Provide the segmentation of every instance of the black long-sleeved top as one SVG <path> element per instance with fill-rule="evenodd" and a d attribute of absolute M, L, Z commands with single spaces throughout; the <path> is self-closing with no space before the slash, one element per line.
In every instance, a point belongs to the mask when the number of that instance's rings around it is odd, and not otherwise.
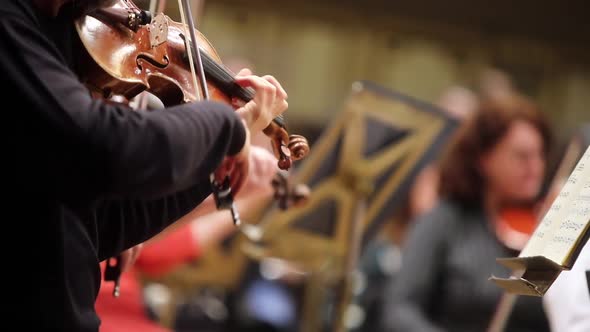
<path fill-rule="evenodd" d="M 475 332 L 486 331 L 501 297 L 502 290 L 487 279 L 493 274 L 497 276 L 508 276 L 510 271 L 497 263 L 495 258 L 504 257 L 514 257 L 517 253 L 510 250 L 497 240 L 483 211 L 479 209 L 465 209 L 454 203 L 444 201 L 432 211 L 414 223 L 403 248 L 403 261 L 401 270 L 384 294 L 383 331 L 424 332 L 444 331 L 461 332 Z M 541 298 L 533 297 L 518 297 L 505 331 L 516 332 L 537 332 L 550 331 L 542 305 Z"/>
<path fill-rule="evenodd" d="M 122 106 L 115 106 L 91 98 L 88 91 L 79 81 L 66 60 L 74 56 L 56 45 L 67 45 L 68 31 L 55 31 L 56 27 L 72 25 L 61 24 L 37 11 L 31 0 L 3 0 L 0 9 L 0 76 L 3 81 L 2 96 L 2 147 L 4 170 L 2 188 L 5 195 L 2 228 L 4 239 L 15 239 L 20 244 L 3 253 L 3 274 L 12 281 L 2 292 L 2 303 L 13 309 L 4 314 L 4 324 L 16 323 L 19 330 L 44 331 L 98 331 L 99 320 L 94 311 L 94 303 L 100 284 L 99 262 L 150 238 L 199 204 L 210 192 L 208 176 L 219 164 L 224 156 L 237 153 L 245 142 L 245 130 L 239 118 L 228 105 L 212 102 L 182 105 L 161 111 L 132 111 Z"/>

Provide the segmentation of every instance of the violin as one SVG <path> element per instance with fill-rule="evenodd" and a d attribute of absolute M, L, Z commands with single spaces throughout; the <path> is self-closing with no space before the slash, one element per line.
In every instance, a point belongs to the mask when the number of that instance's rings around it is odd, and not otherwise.
<path fill-rule="evenodd" d="M 507 247 L 516 251 L 521 251 L 524 247 L 532 235 L 538 223 L 538 213 L 533 207 L 508 207 L 501 210 L 497 220 L 495 223 L 495 232 L 500 241 Z"/>
<path fill-rule="evenodd" d="M 106 99 L 113 95 L 121 95 L 130 100 L 145 90 L 158 97 L 166 107 L 201 100 L 206 93 L 210 99 L 236 105 L 235 100 L 249 102 L 254 96 L 252 88 L 243 88 L 234 81 L 235 74 L 223 66 L 220 56 L 205 36 L 196 29 L 192 29 L 199 45 L 198 51 L 189 43 L 191 33 L 183 24 L 172 20 L 162 13 L 152 18 L 152 14 L 139 8 L 130 0 L 118 0 L 113 6 L 99 9 L 82 18 L 76 22 L 76 29 L 86 52 L 80 61 L 85 72 L 81 74 L 81 79 L 93 92 L 97 92 Z M 278 167 L 283 170 L 291 169 L 292 162 L 304 158 L 309 152 L 309 144 L 304 136 L 288 134 L 283 116 L 279 116 L 263 131 L 271 140 L 273 151 L 278 160 Z M 191 63 L 198 63 L 204 75 L 201 80 L 194 80 L 192 76 Z M 201 54 L 200 58 L 196 59 L 196 54 Z"/>
<path fill-rule="evenodd" d="M 150 12 L 140 9 L 130 0 L 117 0 L 112 6 L 98 9 L 75 22 L 76 29 L 83 47 L 79 65 L 86 70 L 78 75 L 94 95 L 109 99 L 113 96 L 121 96 L 129 100 L 146 91 L 158 97 L 166 107 L 201 100 L 216 100 L 237 107 L 236 100 L 246 103 L 254 98 L 254 90 L 240 86 L 234 80 L 235 75 L 224 66 L 219 55 L 210 42 L 194 26 L 188 1 L 184 0 L 181 6 L 181 15 L 185 23 L 175 22 L 162 13 L 154 16 Z M 309 144 L 304 136 L 288 134 L 284 119 L 279 115 L 263 131 L 271 140 L 272 149 L 278 160 L 278 167 L 282 170 L 290 170 L 293 160 L 302 160 L 309 152 Z M 239 217 L 234 207 L 228 178 L 221 185 L 210 175 L 217 209 L 230 208 L 235 225 L 239 225 Z M 121 272 L 120 257 L 115 257 L 115 265 L 108 259 L 105 274 L 105 281 L 115 281 L 114 296 L 119 294 L 119 279 Z M 293 202 L 304 201 L 309 192 L 299 190 L 294 193 L 290 190 L 282 189 L 276 196 L 284 209 Z M 273 182 L 275 189 L 286 188 L 284 181 Z"/>

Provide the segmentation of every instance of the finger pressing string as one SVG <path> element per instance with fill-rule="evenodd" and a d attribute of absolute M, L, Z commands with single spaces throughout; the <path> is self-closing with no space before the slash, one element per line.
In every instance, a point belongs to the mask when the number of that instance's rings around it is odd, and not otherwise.
<path fill-rule="evenodd" d="M 258 90 L 272 91 L 274 95 L 276 87 L 270 82 L 260 77 L 253 75 L 248 75 L 246 76 L 240 76 L 235 78 L 236 83 L 237 83 L 244 87 L 253 87 L 255 90 L 260 91 Z"/>
<path fill-rule="evenodd" d="M 277 97 L 285 99 L 289 98 L 286 92 L 278 81 L 274 76 L 270 75 L 264 75 L 266 76 L 261 77 L 275 86 L 276 90 Z"/>

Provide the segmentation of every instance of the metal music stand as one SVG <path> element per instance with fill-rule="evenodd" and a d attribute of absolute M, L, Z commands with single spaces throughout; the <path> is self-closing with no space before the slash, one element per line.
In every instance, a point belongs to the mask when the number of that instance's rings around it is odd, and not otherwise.
<path fill-rule="evenodd" d="M 261 245 L 254 243 L 244 247 L 251 256 L 261 259 L 265 257 L 277 257 L 296 264 L 308 273 L 301 331 L 320 331 L 326 290 L 330 286 L 335 287 L 335 306 L 330 328 L 334 331 L 342 331 L 344 313 L 350 298 L 351 279 L 359 254 L 367 243 L 402 205 L 415 178 L 421 169 L 436 158 L 457 125 L 446 113 L 434 106 L 366 81 L 353 83 L 352 91 L 340 115 L 322 135 L 296 174 L 295 183 L 307 183 L 312 191 L 306 206 L 285 211 L 272 210 L 263 217 L 259 225 L 264 229 Z"/>
<path fill-rule="evenodd" d="M 335 308 L 330 325 L 332 331 L 342 331 L 344 312 L 350 299 L 351 277 L 360 253 L 368 242 L 402 205 L 415 178 L 422 169 L 437 157 L 458 124 L 437 107 L 367 81 L 354 82 L 351 92 L 340 114 L 315 143 L 310 154 L 293 174 L 293 183 L 306 183 L 312 190 L 306 206 L 283 210 L 277 208 L 261 209 L 258 225 L 262 231 L 260 241 L 252 242 L 242 235 L 237 235 L 224 245 L 206 255 L 198 263 L 178 270 L 167 283 L 173 283 L 180 291 L 201 286 L 211 286 L 229 289 L 237 287 L 251 259 L 278 258 L 292 263 L 301 268 L 306 277 L 301 331 L 320 331 L 324 315 L 321 311 L 327 296 L 326 288 L 335 288 Z"/>

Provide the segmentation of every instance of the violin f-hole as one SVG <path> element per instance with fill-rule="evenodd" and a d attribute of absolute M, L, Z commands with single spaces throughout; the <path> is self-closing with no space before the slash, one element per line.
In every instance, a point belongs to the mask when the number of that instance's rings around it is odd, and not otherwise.
<path fill-rule="evenodd" d="M 169 65 L 169 60 L 167 56 L 163 56 L 162 61 L 163 62 L 160 62 L 151 56 L 147 54 L 139 54 L 137 57 L 136 62 L 138 67 L 143 70 L 144 69 L 142 64 L 144 60 L 150 64 L 158 68 L 164 69 L 165 68 Z"/>

